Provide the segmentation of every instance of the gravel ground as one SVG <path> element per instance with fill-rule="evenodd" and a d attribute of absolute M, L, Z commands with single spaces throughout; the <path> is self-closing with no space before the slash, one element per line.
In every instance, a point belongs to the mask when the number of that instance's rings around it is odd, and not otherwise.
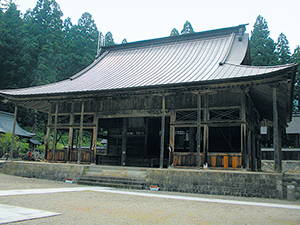
<path fill-rule="evenodd" d="M 52 217 L 23 221 L 14 224 L 122 224 L 300 224 L 300 210 L 294 209 L 288 209 L 243 205 L 225 204 L 158 198 L 128 195 L 90 191 L 84 191 L 80 192 L 73 192 L 31 195 L 24 195 L 0 197 L 0 204 L 4 204 L 61 213 L 61 215 Z M 0 174 L 0 190 L 32 189 L 53 188 L 78 187 L 79 185 L 53 181 L 26 178 L 11 176 Z M 291 204 L 300 205 L 300 201 L 294 202 L 267 199 L 245 198 L 203 195 L 161 192 L 154 192 L 159 194 L 163 193 L 169 195 L 186 196 L 246 201 L 283 204 Z M 154 193 L 149 191 L 140 191 L 144 193 Z"/>

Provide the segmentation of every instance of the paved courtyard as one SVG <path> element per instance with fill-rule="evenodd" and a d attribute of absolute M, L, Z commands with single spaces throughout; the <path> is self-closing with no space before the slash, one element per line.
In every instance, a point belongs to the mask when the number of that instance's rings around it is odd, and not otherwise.
<path fill-rule="evenodd" d="M 155 191 L 141 191 L 109 188 L 103 187 L 80 186 L 80 185 L 45 180 L 24 178 L 0 174 L 0 223 L 12 222 L 16 224 L 300 224 L 300 201 L 292 202 L 268 199 L 248 198 L 217 196 Z"/>

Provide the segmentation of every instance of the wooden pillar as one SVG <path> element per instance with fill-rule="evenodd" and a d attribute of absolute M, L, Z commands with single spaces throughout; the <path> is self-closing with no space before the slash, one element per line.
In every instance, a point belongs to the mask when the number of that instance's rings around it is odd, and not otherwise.
<path fill-rule="evenodd" d="M 195 133 L 195 129 L 194 127 L 190 127 L 189 130 L 189 152 L 194 152 L 194 145 Z"/>
<path fill-rule="evenodd" d="M 161 128 L 161 137 L 160 154 L 160 166 L 161 170 L 163 167 L 164 157 L 164 153 L 165 139 L 164 141 L 165 137 L 165 96 L 163 96 L 162 99 L 162 111 Z"/>
<path fill-rule="evenodd" d="M 247 154 L 246 155 L 247 151 L 247 128 L 245 123 L 241 124 L 241 147 L 242 161 L 241 166 L 242 168 L 246 168 Z"/>
<path fill-rule="evenodd" d="M 204 130 L 203 145 L 204 145 L 203 148 L 203 163 L 201 164 L 205 165 L 206 163 L 206 166 L 208 162 L 208 158 L 209 142 L 209 127 L 208 125 L 204 125 Z"/>
<path fill-rule="evenodd" d="M 246 168 L 247 147 L 247 128 L 246 124 L 247 120 L 246 111 L 246 95 L 245 90 L 242 90 L 241 95 L 241 109 L 240 116 L 242 124 L 241 125 L 241 147 L 242 161 L 241 166 L 242 168 Z"/>
<path fill-rule="evenodd" d="M 176 119 L 176 115 L 175 110 L 172 110 L 170 113 L 170 138 L 169 155 L 169 166 L 173 165 L 173 158 L 174 160 L 173 156 L 175 147 L 175 126 L 172 124 L 174 124 Z"/>
<path fill-rule="evenodd" d="M 149 118 L 145 118 L 145 139 L 144 152 L 144 156 L 148 155 L 147 154 L 148 141 L 149 127 Z"/>
<path fill-rule="evenodd" d="M 252 157 L 251 156 L 252 160 L 252 167 L 251 165 L 252 170 L 257 171 L 257 165 L 256 150 L 256 135 L 254 130 L 252 133 L 251 149 Z"/>
<path fill-rule="evenodd" d="M 51 111 L 52 107 L 52 104 L 50 104 L 48 115 L 47 129 L 46 132 L 45 148 L 45 160 L 47 160 L 47 158 L 48 154 L 47 154 L 49 149 L 50 135 L 50 127 L 52 119 Z"/>
<path fill-rule="evenodd" d="M 251 133 L 252 133 L 249 129 L 248 127 L 247 136 L 247 152 L 246 156 L 247 154 L 246 161 L 246 169 L 250 170 L 248 169 L 250 169 L 251 153 Z"/>
<path fill-rule="evenodd" d="M 203 119 L 205 124 L 204 127 L 203 147 L 203 160 L 202 165 L 203 165 L 207 167 L 208 157 L 207 157 L 209 149 L 209 127 L 206 123 L 208 122 L 209 118 L 208 100 L 208 96 L 206 93 L 204 96 L 204 106 Z"/>
<path fill-rule="evenodd" d="M 197 98 L 197 154 L 196 163 L 196 167 L 199 171 L 200 167 L 200 157 L 201 141 L 201 96 L 199 92 L 198 91 Z"/>
<path fill-rule="evenodd" d="M 81 109 L 80 124 L 79 139 L 79 143 L 78 154 L 77 163 L 80 164 L 81 158 L 82 139 L 83 127 L 84 111 L 84 101 L 82 101 Z"/>
<path fill-rule="evenodd" d="M 74 121 L 74 102 L 72 102 L 71 105 L 71 109 L 69 125 L 70 125 L 69 128 L 69 137 L 68 141 L 67 158 L 67 162 L 69 162 L 70 158 L 70 152 L 72 151 L 73 147 L 73 139 L 74 131 L 73 127 Z"/>
<path fill-rule="evenodd" d="M 12 140 L 10 152 L 10 159 L 12 162 L 13 158 L 13 150 L 14 144 L 15 132 L 16 128 L 17 112 L 17 105 L 15 105 L 14 118 L 13 126 L 12 135 Z"/>
<path fill-rule="evenodd" d="M 94 115 L 94 126 L 93 131 L 92 144 L 91 155 L 92 153 L 93 151 L 93 157 L 91 156 L 91 163 L 96 163 L 96 157 L 97 143 L 98 127 L 98 117 L 96 113 Z"/>
<path fill-rule="evenodd" d="M 274 156 L 274 159 L 275 173 L 281 173 L 282 171 L 282 155 L 280 141 L 281 136 L 279 124 L 278 108 L 277 97 L 277 90 L 275 87 L 273 90 L 273 130 L 274 128 L 273 135 Z"/>
<path fill-rule="evenodd" d="M 123 118 L 123 126 L 122 143 L 122 150 L 121 161 L 121 165 L 124 166 L 126 165 L 126 160 L 127 144 L 127 138 L 128 122 L 128 118 Z"/>
<path fill-rule="evenodd" d="M 55 108 L 55 115 L 54 130 L 53 142 L 52 151 L 51 163 L 53 163 L 55 156 L 55 152 L 57 140 L 57 131 L 58 115 L 58 103 L 57 101 Z"/>

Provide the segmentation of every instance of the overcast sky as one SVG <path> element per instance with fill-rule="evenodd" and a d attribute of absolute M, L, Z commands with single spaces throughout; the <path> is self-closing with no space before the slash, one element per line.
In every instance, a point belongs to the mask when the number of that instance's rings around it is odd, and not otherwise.
<path fill-rule="evenodd" d="M 285 34 L 290 44 L 291 54 L 297 45 L 300 45 L 300 0 L 253 0 L 249 1 L 233 0 L 222 1 L 218 0 L 146 0 L 56 0 L 64 14 L 63 19 L 70 17 L 73 24 L 77 24 L 78 20 L 84 12 L 90 13 L 95 21 L 99 30 L 105 35 L 110 30 L 116 43 L 120 44 L 125 37 L 128 42 L 138 41 L 169 36 L 172 29 L 176 28 L 180 33 L 186 20 L 190 21 L 195 32 L 228 27 L 249 23 L 246 32 L 250 33 L 258 15 L 262 15 L 267 20 L 271 38 L 276 42 L 278 37 L 281 32 Z M 35 7 L 37 0 L 14 0 L 23 14 L 29 8 L 33 9 Z"/>

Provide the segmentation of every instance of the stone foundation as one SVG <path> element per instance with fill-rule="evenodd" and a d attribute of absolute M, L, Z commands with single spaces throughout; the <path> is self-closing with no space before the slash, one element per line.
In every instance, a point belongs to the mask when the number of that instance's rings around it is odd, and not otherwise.
<path fill-rule="evenodd" d="M 286 160 L 282 161 L 282 172 L 285 173 L 296 173 L 300 174 L 300 161 L 297 161 Z M 274 160 L 262 160 L 261 166 L 263 167 L 261 168 L 263 172 L 274 172 Z"/>
<path fill-rule="evenodd" d="M 4 162 L 2 166 L 2 173 L 12 175 L 25 177 L 32 178 L 46 179 L 51 180 L 63 181 L 68 178 L 72 178 L 76 182 L 81 175 L 88 169 L 88 166 L 73 164 L 65 164 L 51 163 L 29 162 L 23 162 L 15 161 L 13 162 Z"/>
<path fill-rule="evenodd" d="M 280 174 L 259 172 L 250 172 L 235 170 L 221 170 L 203 169 L 199 170 L 189 169 L 176 169 L 172 168 L 166 169 L 142 168 L 143 171 L 140 171 L 141 168 L 128 167 L 117 167 L 115 173 L 126 174 L 130 175 L 134 174 L 136 176 L 141 173 L 140 179 L 145 179 L 146 189 L 151 185 L 156 185 L 160 187 L 160 190 L 193 193 L 208 194 L 253 197 L 257 197 L 281 199 L 286 195 L 286 187 L 291 181 L 296 181 L 299 189 L 300 178 L 292 180 L 284 174 Z M 71 177 L 75 183 L 81 175 L 91 173 L 98 175 L 98 166 L 54 163 L 24 162 L 5 162 L 2 168 L 2 172 L 6 174 L 27 177 L 63 181 Z M 112 171 L 99 166 L 100 173 L 108 172 L 112 173 Z M 283 179 L 285 183 L 283 185 Z"/>
<path fill-rule="evenodd" d="M 166 169 L 160 170 L 148 170 L 148 183 L 151 185 L 155 185 L 159 186 L 161 190 L 168 191 L 173 191 L 205 194 L 228 195 L 234 196 L 255 197 L 271 198 L 282 199 L 283 197 L 282 174 L 249 172 L 237 171 L 224 171 L 220 170 L 216 171 L 212 170 L 192 170 Z"/>

